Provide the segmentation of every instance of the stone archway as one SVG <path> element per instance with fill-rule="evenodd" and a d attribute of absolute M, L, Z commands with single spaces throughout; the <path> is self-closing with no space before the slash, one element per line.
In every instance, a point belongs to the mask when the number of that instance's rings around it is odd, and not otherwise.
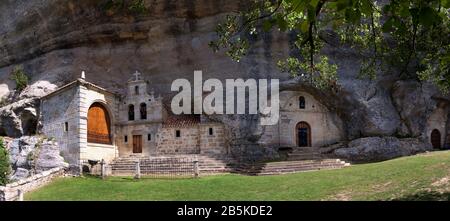
<path fill-rule="evenodd" d="M 296 138 L 296 142 L 298 147 L 311 147 L 311 129 L 310 125 L 306 122 L 302 121 L 303 122 L 299 122 L 296 126 L 295 132 Z"/>
<path fill-rule="evenodd" d="M 104 105 L 98 102 L 92 104 L 89 108 L 88 112 L 87 127 L 87 137 L 88 143 L 92 143 L 105 144 L 109 145 L 112 144 L 111 127 L 111 122 L 110 118 L 109 113 Z"/>

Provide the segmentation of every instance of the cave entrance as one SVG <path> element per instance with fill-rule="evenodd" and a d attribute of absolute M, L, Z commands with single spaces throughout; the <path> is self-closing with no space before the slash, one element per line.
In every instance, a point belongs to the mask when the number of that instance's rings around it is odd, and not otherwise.
<path fill-rule="evenodd" d="M 434 129 L 431 134 L 431 143 L 434 149 L 440 149 L 441 147 L 441 134 L 439 130 L 435 129 Z"/>

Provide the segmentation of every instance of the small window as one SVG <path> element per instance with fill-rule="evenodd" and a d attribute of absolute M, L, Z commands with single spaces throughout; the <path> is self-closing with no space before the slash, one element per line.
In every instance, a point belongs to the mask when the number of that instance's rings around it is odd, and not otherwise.
<path fill-rule="evenodd" d="M 138 95 L 139 93 L 139 86 L 135 86 L 135 94 Z"/>
<path fill-rule="evenodd" d="M 147 136 L 147 140 L 150 141 L 151 141 L 151 136 L 152 138 L 151 134 L 148 134 Z"/>
<path fill-rule="evenodd" d="M 180 130 L 176 130 L 175 135 L 177 138 L 181 137 L 181 131 Z"/>
<path fill-rule="evenodd" d="M 128 136 L 125 135 L 124 138 L 124 142 L 127 143 L 128 143 Z"/>
<path fill-rule="evenodd" d="M 209 135 L 212 136 L 213 134 L 213 128 L 209 128 Z"/>
<path fill-rule="evenodd" d="M 299 108 L 301 109 L 305 109 L 306 105 L 305 99 L 302 95 L 300 98 L 299 96 Z"/>
<path fill-rule="evenodd" d="M 65 122 L 64 125 L 64 131 L 67 132 L 68 132 L 69 128 L 68 122 Z"/>

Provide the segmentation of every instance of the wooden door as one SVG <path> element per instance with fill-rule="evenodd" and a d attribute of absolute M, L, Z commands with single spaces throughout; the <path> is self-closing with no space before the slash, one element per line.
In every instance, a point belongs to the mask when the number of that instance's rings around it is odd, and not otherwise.
<path fill-rule="evenodd" d="M 110 121 L 108 113 L 106 109 L 101 103 L 95 103 L 91 105 L 88 111 L 87 128 L 87 134 L 88 142 L 90 143 L 111 144 L 112 142 L 110 130 Z"/>
<path fill-rule="evenodd" d="M 440 130 L 434 129 L 431 134 L 431 142 L 434 149 L 440 149 L 441 147 L 441 133 L 438 131 Z"/>
<path fill-rule="evenodd" d="M 142 153 L 142 136 L 140 135 L 133 135 L 133 153 Z"/>

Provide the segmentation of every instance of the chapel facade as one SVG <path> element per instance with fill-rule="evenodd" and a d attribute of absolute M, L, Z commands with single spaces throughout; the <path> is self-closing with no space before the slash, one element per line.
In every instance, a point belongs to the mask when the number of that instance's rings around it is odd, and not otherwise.
<path fill-rule="evenodd" d="M 185 115 L 175 116 L 171 114 L 170 107 L 163 104 L 162 96 L 155 96 L 153 92 L 148 93 L 148 82 L 141 78 L 140 73 L 136 72 L 127 83 L 127 91 L 125 95 L 118 95 L 87 81 L 82 77 L 41 98 L 41 112 L 40 116 L 42 124 L 41 132 L 48 137 L 56 139 L 60 146 L 62 155 L 70 165 L 81 165 L 89 160 L 103 160 L 110 162 L 117 157 L 138 156 L 151 156 L 181 154 L 204 154 L 219 155 L 226 154 L 224 131 L 224 124 L 210 121 L 200 115 Z"/>

